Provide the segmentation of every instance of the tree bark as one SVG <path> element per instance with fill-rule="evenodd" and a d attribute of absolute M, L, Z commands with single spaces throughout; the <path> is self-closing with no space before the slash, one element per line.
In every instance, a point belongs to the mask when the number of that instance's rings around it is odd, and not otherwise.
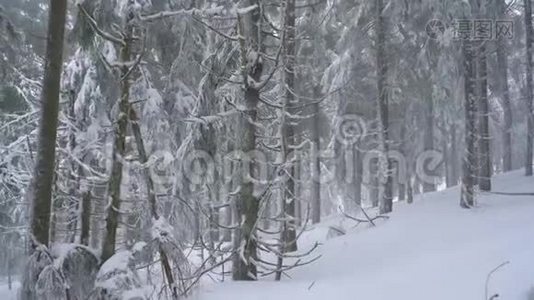
<path fill-rule="evenodd" d="M 526 176 L 533 176 L 533 146 L 534 126 L 533 103 L 533 51 L 532 46 L 533 38 L 532 15 L 532 11 L 531 0 L 524 0 L 525 14 L 526 38 L 526 73 L 527 97 L 526 101 L 527 119 L 527 140 L 525 168 L 525 172 Z"/>
<path fill-rule="evenodd" d="M 119 213 L 121 202 L 121 185 L 123 173 L 123 161 L 126 150 L 125 143 L 127 131 L 130 103 L 129 104 L 130 92 L 130 83 L 128 78 L 124 78 L 121 82 L 121 93 L 118 106 L 119 110 L 118 118 L 115 125 L 114 132 L 114 140 L 112 156 L 112 167 L 109 182 L 108 191 L 110 204 L 108 204 L 106 220 L 106 231 L 102 243 L 102 250 L 101 259 L 103 263 L 112 256 L 115 252 L 116 237 L 119 220 Z M 124 63 L 131 61 L 131 45 L 130 43 L 133 32 L 132 24 L 127 24 L 125 30 L 125 42 L 120 51 L 120 61 Z M 121 78 L 128 77 L 129 69 L 126 65 L 121 68 Z"/>
<path fill-rule="evenodd" d="M 428 78 L 422 80 L 428 80 L 427 92 L 427 96 L 425 100 L 425 123 L 424 146 L 424 151 L 431 151 L 435 150 L 434 147 L 434 110 L 433 87 L 432 80 L 429 75 Z M 423 184 L 423 193 L 436 191 L 436 187 L 435 183 L 431 183 L 424 181 Z"/>
<path fill-rule="evenodd" d="M 254 150 L 256 145 L 256 130 L 255 125 L 258 118 L 257 106 L 260 100 L 260 90 L 255 86 L 248 83 L 250 78 L 259 83 L 263 72 L 263 65 L 259 57 L 253 54 L 259 54 L 261 50 L 261 32 L 260 23 L 261 17 L 260 8 L 262 4 L 257 0 L 242 1 L 243 8 L 258 4 L 257 8 L 238 18 L 241 54 L 241 59 L 243 74 L 245 111 L 242 121 L 242 151 L 247 154 Z M 243 281 L 257 280 L 257 270 L 256 263 L 258 255 L 257 250 L 256 224 L 258 219 L 259 205 L 260 200 L 254 194 L 254 185 L 252 181 L 243 177 L 238 202 L 236 206 L 238 221 L 241 226 L 235 233 L 235 242 L 236 250 L 242 254 L 234 254 L 232 274 L 233 280 Z M 244 163 L 250 163 L 250 170 L 254 170 L 257 163 L 253 158 Z"/>
<path fill-rule="evenodd" d="M 466 149 L 463 160 L 463 167 L 461 197 L 460 206 L 463 208 L 470 208 L 474 206 L 474 202 L 475 166 L 472 164 L 476 163 L 476 149 L 475 145 L 476 129 L 476 89 L 476 70 L 473 43 L 470 39 L 463 41 L 464 71 L 465 88 L 465 100 L 464 104 L 465 116 L 465 141 Z"/>
<path fill-rule="evenodd" d="M 376 0 L 376 29 L 377 37 L 376 46 L 377 50 L 376 57 L 378 81 L 377 80 L 379 120 L 380 122 L 380 138 L 382 157 L 380 160 L 379 173 L 382 173 L 380 183 L 383 189 L 379 204 L 379 210 L 381 214 L 392 212 L 393 196 L 393 180 L 391 172 L 391 162 L 388 155 L 389 147 L 389 116 L 388 108 L 389 96 L 387 83 L 388 69 L 386 49 L 386 26 L 383 12 L 385 7 L 382 0 Z"/>
<path fill-rule="evenodd" d="M 90 229 L 91 207 L 91 196 L 92 198 L 90 191 L 88 191 L 83 194 L 82 199 L 82 206 L 80 221 L 81 219 L 81 225 L 80 242 L 82 245 L 89 246 Z"/>
<path fill-rule="evenodd" d="M 291 146 L 296 146 L 297 142 L 295 130 L 296 122 L 294 118 L 295 111 L 292 107 L 297 106 L 297 100 L 295 96 L 295 57 L 296 53 L 295 42 L 295 36 L 296 30 L 295 25 L 295 0 L 286 0 L 284 28 L 285 31 L 283 41 L 284 55 L 283 59 L 284 67 L 285 101 L 285 105 L 283 115 L 283 154 L 287 164 L 286 166 L 288 175 L 285 183 L 283 209 L 285 215 L 283 217 L 284 221 L 282 243 L 284 244 L 282 248 L 282 253 L 289 252 L 293 252 L 297 250 L 296 235 L 295 212 L 297 197 L 298 197 L 295 179 L 297 175 L 297 165 L 299 157 L 290 154 L 297 152 L 291 150 Z M 292 160 L 293 162 L 287 163 Z"/>
<path fill-rule="evenodd" d="M 314 118 L 312 132 L 312 140 L 313 146 L 312 153 L 312 193 L 312 223 L 315 224 L 319 223 L 321 220 L 321 163 L 320 156 L 321 148 L 320 135 L 319 120 L 320 106 L 317 102 L 314 106 Z M 314 90 L 318 89 L 314 86 Z M 314 93 L 315 96 L 319 93 Z"/>
<path fill-rule="evenodd" d="M 450 177 L 448 181 L 449 183 L 448 182 L 449 187 L 456 186 L 458 183 L 459 174 L 458 167 L 459 165 L 457 149 L 457 133 L 456 124 L 453 123 L 450 128 L 451 139 L 450 154 L 451 152 L 450 159 Z"/>
<path fill-rule="evenodd" d="M 129 111 L 129 116 L 132 132 L 133 133 L 139 157 L 139 162 L 143 165 L 143 169 L 142 173 L 145 180 L 145 188 L 147 192 L 147 196 L 149 207 L 151 212 L 151 216 L 156 219 L 160 218 L 159 217 L 157 205 L 156 193 L 153 180 L 148 167 L 144 166 L 148 161 L 148 156 L 142 135 L 140 124 L 139 125 L 140 120 L 134 108 L 130 106 Z"/>
<path fill-rule="evenodd" d="M 480 92 L 478 101 L 479 109 L 479 131 L 478 148 L 479 152 L 478 175 L 478 182 L 481 191 L 490 191 L 491 189 L 492 163 L 490 145 L 491 137 L 489 131 L 489 109 L 487 83 L 487 57 L 485 41 L 482 41 L 477 49 L 477 63 L 478 65 L 477 70 L 479 89 Z"/>
<path fill-rule="evenodd" d="M 52 184 L 55 168 L 56 146 L 59 102 L 61 74 L 63 61 L 62 58 L 67 4 L 67 0 L 51 0 L 49 7 L 49 14 L 47 44 L 45 69 L 41 99 L 41 105 L 40 124 L 38 138 L 38 150 L 31 189 L 32 205 L 31 232 L 35 242 L 43 245 L 48 246 L 49 242 L 50 219 L 52 190 Z"/>
<path fill-rule="evenodd" d="M 513 116 L 508 81 L 508 57 L 506 51 L 506 44 L 504 38 L 500 37 L 497 41 L 497 46 L 496 50 L 498 70 L 498 81 L 499 92 L 503 107 L 503 121 L 502 136 L 503 154 L 503 171 L 507 172 L 512 170 L 512 128 Z M 506 16 L 506 5 L 505 0 L 497 0 L 497 13 L 500 19 L 504 19 Z"/>
<path fill-rule="evenodd" d="M 413 182 L 412 177 L 409 177 L 408 184 L 407 182 L 406 195 L 407 203 L 410 204 L 412 204 L 414 200 L 413 186 Z"/>
<path fill-rule="evenodd" d="M 147 196 L 151 213 L 153 220 L 158 220 L 160 217 L 158 213 L 155 186 L 149 169 L 146 165 L 148 162 L 148 157 L 142 136 L 141 129 L 139 122 L 139 118 L 134 108 L 130 106 L 129 110 L 132 130 L 134 136 L 139 157 L 139 161 L 143 167 L 143 174 L 147 192 Z M 172 293 L 174 299 L 178 299 L 178 292 L 168 257 L 161 244 L 158 247 L 161 263 L 169 289 L 171 289 Z M 128 81 L 128 78 L 124 79 Z"/>
<path fill-rule="evenodd" d="M 407 188 L 409 184 L 410 180 L 411 169 L 412 167 L 409 161 L 408 157 L 406 141 L 407 122 L 401 127 L 400 134 L 400 140 L 399 149 L 402 154 L 406 158 L 407 164 L 407 168 L 408 174 L 406 174 L 406 178 L 398 178 L 398 198 L 400 202 L 406 200 Z M 405 108 L 404 112 L 406 117 L 407 110 Z"/>
<path fill-rule="evenodd" d="M 7 249 L 7 270 L 8 288 L 10 290 L 12 290 L 12 269 L 13 263 L 12 259 L 11 250 L 9 249 Z"/>
<path fill-rule="evenodd" d="M 442 111 L 440 114 L 440 118 L 442 125 L 442 127 L 440 127 L 441 141 L 441 149 L 443 156 L 443 176 L 445 179 L 445 183 L 448 187 L 449 183 L 448 181 L 450 178 L 450 154 L 451 154 L 449 150 L 449 138 L 448 131 L 451 129 L 447 130 L 447 122 L 445 118 L 445 113 Z"/>
<path fill-rule="evenodd" d="M 379 189 L 380 191 L 380 184 L 379 175 L 380 177 L 379 168 L 379 162 L 375 159 L 373 159 L 370 163 L 370 175 L 371 177 L 369 181 L 368 192 L 368 196 L 371 203 L 372 207 L 378 207 L 379 205 L 380 200 L 379 198 L 380 194 Z"/>
<path fill-rule="evenodd" d="M 67 219 L 66 217 L 68 233 L 67 234 L 68 242 L 74 243 L 76 239 L 76 234 L 78 223 L 78 213 L 80 200 L 76 196 L 80 187 L 79 184 L 80 176 L 77 177 L 75 174 L 79 174 L 77 164 L 75 160 L 71 160 L 68 172 L 69 191 L 67 201 Z M 71 153 L 74 153 L 76 146 L 75 126 L 76 122 L 75 109 L 76 95 L 74 91 L 70 91 L 69 98 L 68 112 L 69 126 L 68 146 Z M 74 210 L 70 208 L 74 206 Z"/>
<path fill-rule="evenodd" d="M 353 188 L 354 193 L 352 197 L 356 205 L 361 207 L 362 203 L 362 195 L 363 173 L 363 152 L 359 148 L 358 144 L 353 145 L 354 157 L 354 162 L 355 166 L 354 171 L 354 184 L 353 182 L 354 190 Z"/>

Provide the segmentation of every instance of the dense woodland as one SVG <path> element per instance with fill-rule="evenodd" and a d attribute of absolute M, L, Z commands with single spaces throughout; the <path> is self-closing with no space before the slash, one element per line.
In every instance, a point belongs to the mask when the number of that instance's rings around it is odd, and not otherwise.
<path fill-rule="evenodd" d="M 88 0 L 0 0 L 0 276 L 21 282 L 20 299 L 181 299 L 193 293 L 204 279 L 254 281 L 259 279 L 292 280 L 285 273 L 320 259 L 313 248 L 300 248 L 298 238 L 304 230 L 328 216 L 341 214 L 361 224 L 388 218 L 398 202 L 412 203 L 416 195 L 459 185 L 458 209 L 476 209 L 478 195 L 492 191 L 492 175 L 523 168 L 525 176 L 532 176 L 534 123 L 533 104 L 533 36 L 531 0 Z"/>

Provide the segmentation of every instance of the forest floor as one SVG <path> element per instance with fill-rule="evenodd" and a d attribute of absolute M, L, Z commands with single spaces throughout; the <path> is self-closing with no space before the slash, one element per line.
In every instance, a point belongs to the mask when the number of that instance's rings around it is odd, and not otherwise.
<path fill-rule="evenodd" d="M 319 261 L 290 272 L 291 279 L 283 278 L 282 282 L 274 282 L 271 277 L 258 282 L 226 282 L 219 284 L 204 284 L 195 299 L 201 300 L 298 300 L 302 299 L 309 300 L 390 300 L 394 299 L 409 300 L 468 300 L 485 299 L 487 278 L 490 271 L 505 262 L 509 262 L 492 275 L 488 285 L 488 298 L 497 293 L 500 299 L 513 300 L 527 300 L 529 291 L 534 288 L 534 196 L 511 196 L 483 194 L 478 197 L 477 209 L 465 210 L 459 207 L 459 187 L 446 190 L 418 196 L 414 204 L 396 203 L 389 220 L 379 222 L 375 228 L 362 223 L 354 229 L 355 221 L 339 218 L 331 218 L 304 234 L 299 242 L 301 249 L 306 251 L 316 240 L 324 244 L 314 253 L 323 255 Z M 524 177 L 522 170 L 494 177 L 494 192 L 534 193 L 534 179 Z M 348 230 L 346 235 L 326 240 L 329 225 L 342 226 Z"/>
<path fill-rule="evenodd" d="M 468 300 L 485 299 L 487 276 L 493 269 L 505 262 L 509 262 L 493 274 L 488 284 L 488 298 L 497 293 L 505 300 L 533 300 L 527 295 L 534 286 L 534 196 L 517 196 L 486 194 L 479 194 L 477 208 L 469 210 L 459 209 L 459 187 L 418 196 L 414 204 L 396 203 L 389 220 L 378 221 L 376 228 L 366 224 L 357 225 L 354 221 L 340 217 L 329 218 L 304 233 L 299 241 L 300 251 L 306 251 L 317 241 L 322 245 L 314 252 L 313 256 L 322 255 L 318 261 L 289 272 L 290 278 L 283 278 L 281 282 L 273 282 L 273 275 L 258 282 L 232 282 L 227 278 L 224 283 L 215 283 L 207 278 L 192 299 L 197 300 L 298 300 L 302 299 L 309 300 L 393 300 Z M 524 178 L 522 170 L 494 177 L 494 191 L 517 193 L 534 193 L 534 178 Z M 6 283 L 0 280 L 0 300 L 15 300 L 16 291 L 8 291 Z M 330 225 L 346 229 L 347 235 L 327 239 Z"/>

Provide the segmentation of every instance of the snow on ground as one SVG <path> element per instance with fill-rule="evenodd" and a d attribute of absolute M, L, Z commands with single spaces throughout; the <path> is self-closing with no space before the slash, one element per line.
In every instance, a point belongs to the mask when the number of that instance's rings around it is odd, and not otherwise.
<path fill-rule="evenodd" d="M 0 299 L 3 300 L 17 300 L 17 291 L 20 287 L 20 285 L 18 282 L 14 282 L 12 286 L 12 289 L 10 290 L 7 283 L 3 280 L 4 279 L 0 280 Z"/>
<path fill-rule="evenodd" d="M 300 248 L 306 250 L 317 241 L 323 243 L 315 254 L 323 255 L 319 261 L 290 272 L 291 279 L 284 278 L 282 282 L 272 282 L 272 276 L 259 282 L 244 282 L 204 283 L 193 299 L 198 300 L 273 300 L 321 300 L 325 299 L 346 300 L 360 299 L 365 300 L 467 300 L 484 299 L 486 277 L 491 270 L 505 261 L 511 262 L 494 274 L 489 285 L 490 296 L 498 292 L 502 300 L 527 300 L 527 293 L 534 285 L 534 196 L 481 195 L 478 199 L 478 208 L 471 210 L 459 209 L 459 188 L 447 190 L 419 196 L 414 204 L 396 204 L 390 220 L 379 223 L 376 228 L 361 224 L 354 230 L 352 221 L 340 218 L 331 218 L 304 234 L 299 242 Z M 494 180 L 494 190 L 504 192 L 534 192 L 534 179 L 523 177 L 523 171 L 497 176 Z M 327 240 L 328 225 L 341 225 L 349 229 L 347 235 Z M 0 282 L 0 300 L 15 300 L 16 291 L 8 291 L 7 284 Z"/>
<path fill-rule="evenodd" d="M 489 283 L 489 295 L 500 293 L 500 299 L 513 300 L 527 300 L 527 293 L 534 285 L 534 196 L 481 195 L 478 199 L 478 208 L 471 210 L 459 209 L 459 188 L 447 190 L 419 196 L 413 205 L 397 204 L 389 220 L 373 228 L 350 230 L 347 235 L 325 241 L 326 225 L 322 224 L 302 237 L 299 246 L 308 246 L 317 240 L 324 243 L 318 251 L 323 256 L 319 261 L 290 272 L 291 278 L 276 283 L 271 278 L 258 282 L 205 284 L 195 299 L 200 300 L 244 299 L 249 300 L 311 300 L 336 299 L 389 300 L 393 299 L 412 300 L 472 300 L 485 298 L 485 284 L 488 273 L 494 268 L 506 261 L 511 262 L 495 273 Z M 523 177 L 523 172 L 519 171 L 495 177 L 493 190 L 505 192 L 534 192 L 534 179 Z M 348 221 L 343 222 L 350 228 Z M 337 222 L 330 220 L 324 223 Z"/>

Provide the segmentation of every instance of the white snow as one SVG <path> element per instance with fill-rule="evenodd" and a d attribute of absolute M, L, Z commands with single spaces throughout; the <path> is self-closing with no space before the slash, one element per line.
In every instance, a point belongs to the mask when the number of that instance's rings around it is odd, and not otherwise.
<path fill-rule="evenodd" d="M 157 89 L 152 88 L 148 88 L 146 91 L 146 100 L 143 111 L 143 115 L 146 116 L 154 114 L 156 114 L 161 111 L 161 108 L 163 104 L 163 100 Z"/>
<path fill-rule="evenodd" d="M 511 262 L 495 273 L 489 283 L 489 295 L 500 294 L 500 299 L 515 300 L 527 300 L 527 293 L 534 285 L 534 196 L 520 196 L 480 195 L 477 209 L 465 210 L 459 208 L 459 188 L 446 190 L 417 197 L 415 204 L 396 204 L 390 220 L 379 223 L 374 229 L 360 224 L 355 230 L 350 220 L 331 218 L 302 236 L 299 245 L 303 249 L 308 249 L 316 241 L 323 243 L 318 252 L 323 255 L 319 261 L 290 272 L 291 279 L 283 278 L 282 282 L 274 282 L 271 277 L 259 282 L 227 282 L 220 284 L 205 284 L 195 299 L 200 300 L 240 299 L 253 300 L 298 300 L 348 299 L 383 300 L 399 299 L 414 300 L 464 300 L 484 299 L 486 277 L 491 270 L 506 261 Z M 509 174 L 497 176 L 494 182 L 494 190 L 508 192 L 534 192 L 534 179 L 523 177 L 523 170 Z M 329 225 L 340 225 L 347 229 L 348 235 L 326 240 Z"/>
<path fill-rule="evenodd" d="M 174 241 L 173 240 L 173 228 L 168 222 L 165 218 L 161 217 L 158 219 L 153 219 L 153 223 L 151 233 L 152 238 L 158 240 L 163 243 L 170 242 Z"/>
<path fill-rule="evenodd" d="M 12 286 L 12 288 L 10 291 L 8 284 L 4 280 L 0 281 L 0 299 L 5 300 L 17 300 L 17 292 L 20 287 L 20 283 L 18 282 L 14 282 Z"/>
<path fill-rule="evenodd" d="M 249 13 L 253 11 L 258 8 L 258 5 L 256 4 L 252 5 L 249 5 L 251 6 L 236 9 L 237 14 L 242 15 L 248 14 Z"/>
<path fill-rule="evenodd" d="M 98 273 L 97 277 L 104 276 L 102 275 L 123 272 L 127 272 L 131 263 L 132 256 L 132 252 L 127 250 L 121 251 L 116 253 L 107 260 L 101 267 Z"/>
<path fill-rule="evenodd" d="M 397 203 L 388 221 L 377 221 L 377 228 L 361 224 L 355 228 L 353 221 L 339 217 L 329 218 L 302 235 L 298 246 L 305 252 L 316 242 L 323 243 L 314 255 L 322 254 L 322 258 L 314 263 L 291 271 L 291 279 L 283 278 L 281 282 L 274 282 L 272 276 L 263 278 L 258 282 L 234 282 L 214 283 L 210 280 L 205 280 L 197 293 L 190 298 L 197 300 L 245 299 L 250 300 L 321 300 L 325 299 L 404 300 L 465 300 L 484 299 L 487 273 L 505 261 L 510 262 L 493 274 L 489 283 L 488 295 L 501 294 L 498 299 L 515 300 L 529 300 L 526 295 L 534 286 L 534 196 L 479 195 L 477 208 L 470 210 L 459 209 L 459 188 L 418 196 L 414 204 Z M 523 170 L 497 176 L 493 181 L 495 192 L 534 193 L 534 178 L 523 177 Z M 0 284 L 0 299 L 16 299 L 16 289 L 9 291 L 3 280 Z M 113 268 L 126 268 L 128 255 L 116 255 L 116 261 L 105 263 Z M 347 232 L 344 236 L 327 238 L 330 226 L 335 226 Z"/>

